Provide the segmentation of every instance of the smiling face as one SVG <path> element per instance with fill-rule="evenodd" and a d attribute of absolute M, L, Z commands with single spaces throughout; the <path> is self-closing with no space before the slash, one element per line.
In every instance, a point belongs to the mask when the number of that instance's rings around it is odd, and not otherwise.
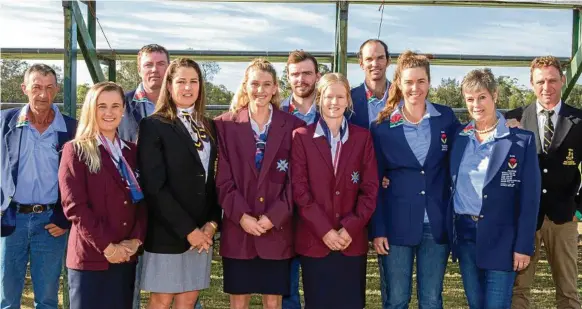
<path fill-rule="evenodd" d="M 380 43 L 376 42 L 370 42 L 362 48 L 360 60 L 360 66 L 364 71 L 366 80 L 375 81 L 379 81 L 385 78 L 386 70 L 389 64 L 389 60 L 387 57 L 386 52 L 384 48 Z"/>
<path fill-rule="evenodd" d="M 565 76 L 561 76 L 559 70 L 552 66 L 546 66 L 544 67 L 536 68 L 532 71 L 531 78 L 531 83 L 538 101 L 547 109 L 551 109 L 558 104 L 561 98 L 561 90 L 565 82 Z"/>
<path fill-rule="evenodd" d="M 107 136 L 114 136 L 121 121 L 124 109 L 123 99 L 118 91 L 102 91 L 99 95 L 96 101 L 97 106 L 96 117 L 98 128 L 101 133 Z"/>
<path fill-rule="evenodd" d="M 171 83 L 168 83 L 168 91 L 170 92 L 172 100 L 177 107 L 184 109 L 188 108 L 194 105 L 199 96 L 200 90 L 200 85 L 199 76 L 196 70 L 191 67 L 178 67 L 172 77 Z"/>
<path fill-rule="evenodd" d="M 248 71 L 248 78 L 245 87 L 251 109 L 252 110 L 256 110 L 257 107 L 263 107 L 268 106 L 273 96 L 276 94 L 278 86 L 273 77 L 269 72 L 257 69 L 252 69 Z"/>
<path fill-rule="evenodd" d="M 466 89 L 468 90 L 463 90 L 463 94 L 468 111 L 471 117 L 478 123 L 491 124 L 496 117 L 496 113 L 495 102 L 498 94 L 491 94 L 488 90 L 484 89 Z"/>
<path fill-rule="evenodd" d="M 309 59 L 296 63 L 292 63 L 288 65 L 288 79 L 292 89 L 293 94 L 298 97 L 302 98 L 306 98 L 312 95 L 315 90 L 317 81 L 320 77 L 320 74 L 316 72 L 315 64 L 310 60 Z"/>
<path fill-rule="evenodd" d="M 342 83 L 338 82 L 334 82 L 325 88 L 322 94 L 321 101 L 321 107 L 320 111 L 325 119 L 335 119 L 343 117 L 346 110 L 349 104 L 348 92 L 346 88 Z"/>
<path fill-rule="evenodd" d="M 402 70 L 401 74 L 400 83 L 400 88 L 402 92 L 404 100 L 409 104 L 424 104 L 429 91 L 430 85 L 429 79 L 427 73 L 425 69 L 420 67 L 415 67 Z"/>

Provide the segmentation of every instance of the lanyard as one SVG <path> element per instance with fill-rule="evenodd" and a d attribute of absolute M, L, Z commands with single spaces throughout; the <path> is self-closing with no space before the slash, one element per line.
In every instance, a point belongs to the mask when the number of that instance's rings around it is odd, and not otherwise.
<path fill-rule="evenodd" d="M 336 149 L 333 163 L 334 173 L 334 175 L 337 175 L 337 170 L 339 163 L 339 159 L 341 152 L 342 144 L 341 140 L 339 141 L 338 141 L 336 145 Z"/>

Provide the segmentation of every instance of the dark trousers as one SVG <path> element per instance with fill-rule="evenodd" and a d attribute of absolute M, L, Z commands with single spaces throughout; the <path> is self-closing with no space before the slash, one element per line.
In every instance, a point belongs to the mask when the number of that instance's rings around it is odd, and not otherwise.
<path fill-rule="evenodd" d="M 136 263 L 124 263 L 122 264 L 110 264 L 108 270 L 100 271 L 78 270 L 68 269 L 68 274 L 70 305 L 70 309 L 132 309 Z"/>

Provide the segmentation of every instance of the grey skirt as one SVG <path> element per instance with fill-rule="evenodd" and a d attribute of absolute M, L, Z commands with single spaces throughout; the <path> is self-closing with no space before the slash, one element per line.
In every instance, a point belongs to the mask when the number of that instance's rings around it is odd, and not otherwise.
<path fill-rule="evenodd" d="M 141 277 L 141 289 L 146 291 L 160 293 L 180 293 L 205 289 L 209 287 L 210 283 L 212 252 L 212 247 L 209 253 L 203 252 L 199 254 L 196 250 L 190 250 L 180 254 L 164 254 L 144 252 L 143 259 L 143 267 Z"/>

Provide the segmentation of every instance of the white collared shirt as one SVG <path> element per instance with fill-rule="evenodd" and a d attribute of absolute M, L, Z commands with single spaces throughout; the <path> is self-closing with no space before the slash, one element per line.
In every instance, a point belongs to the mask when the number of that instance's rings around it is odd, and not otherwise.
<path fill-rule="evenodd" d="M 337 150 L 337 146 L 340 139 L 341 134 L 338 133 L 336 137 L 333 137 L 332 135 L 331 139 L 330 144 L 331 142 L 330 148 L 332 160 L 332 164 L 335 160 L 335 158 Z M 346 143 L 348 139 L 349 135 L 349 126 L 348 126 L 346 118 L 344 116 L 342 124 L 342 128 L 345 128 L 345 132 L 343 137 L 341 139 L 341 143 L 342 145 Z M 313 138 L 317 138 L 322 136 L 325 137 L 324 131 L 319 122 L 318 122 Z"/>
<path fill-rule="evenodd" d="M 269 104 L 269 118 L 267 122 L 263 127 L 263 131 L 259 129 L 259 125 L 257 123 L 252 117 L 250 107 L 248 110 L 249 114 L 249 117 L 252 129 L 256 134 L 258 136 L 266 132 L 271 123 L 272 119 L 273 109 L 272 111 L 272 106 L 273 105 Z"/>
<path fill-rule="evenodd" d="M 194 142 L 198 142 L 198 135 L 194 131 L 189 121 L 185 117 L 181 115 L 183 111 L 185 111 L 192 115 L 194 111 L 194 106 L 184 109 L 177 107 L 177 115 L 184 125 L 188 131 L 191 137 Z M 208 172 L 211 149 L 211 142 L 203 141 L 203 147 L 202 151 L 197 149 L 199 156 L 205 170 L 205 179 L 208 180 Z M 204 126 L 196 121 L 196 125 L 202 127 Z"/>
<path fill-rule="evenodd" d="M 544 129 L 546 122 L 546 115 L 541 112 L 546 109 L 540 104 L 538 100 L 537 102 L 536 100 L 536 112 L 538 123 L 539 136 L 542 146 L 544 143 Z M 551 118 L 552 123 L 555 129 L 557 125 L 559 111 L 560 111 L 562 103 L 561 99 L 558 104 L 552 109 L 554 113 Z"/>

